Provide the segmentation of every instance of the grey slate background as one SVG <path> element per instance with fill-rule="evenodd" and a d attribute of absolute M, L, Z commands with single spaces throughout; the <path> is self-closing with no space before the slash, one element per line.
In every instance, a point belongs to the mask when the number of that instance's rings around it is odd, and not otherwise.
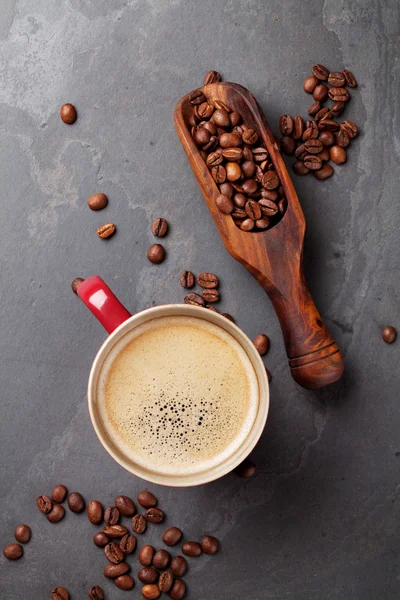
<path fill-rule="evenodd" d="M 15 600 L 48 598 L 53 585 L 65 585 L 73 600 L 85 598 L 89 586 L 103 582 L 104 555 L 90 541 L 95 529 L 85 517 L 69 514 L 59 525 L 50 525 L 35 508 L 35 498 L 59 482 L 107 504 L 120 492 L 134 496 L 145 484 L 129 475 L 104 452 L 91 427 L 85 399 L 88 372 L 106 333 L 69 289 L 73 277 L 100 274 L 132 312 L 160 303 L 183 301 L 178 275 L 182 269 L 215 271 L 221 278 L 222 309 L 232 313 L 246 333 L 268 332 L 272 343 L 266 362 L 273 375 L 270 419 L 254 455 L 260 469 L 254 480 L 242 481 L 232 475 L 206 486 L 185 490 L 155 488 L 170 523 L 180 525 L 190 540 L 210 531 L 220 538 L 223 550 L 216 556 L 190 560 L 189 598 L 280 600 L 398 599 L 400 586 L 399 564 L 400 534 L 399 342 L 389 347 L 380 340 L 381 327 L 390 323 L 400 328 L 399 293 L 399 83 L 399 4 L 395 1 L 241 0 L 207 1 L 127 0 L 2 0 L 0 22 L 0 80 L 1 274 L 0 539 L 2 547 L 11 540 L 15 524 L 27 522 L 34 534 L 22 560 L 12 564 L 0 558 L 0 597 Z M 349 150 L 349 161 L 334 178 L 325 182 L 293 177 L 307 220 L 306 271 L 315 300 L 344 353 L 347 371 L 341 383 L 315 393 L 301 389 L 290 378 L 276 316 L 259 285 L 225 252 L 173 129 L 173 109 L 180 96 L 200 84 L 210 67 L 221 71 L 225 80 L 239 81 L 255 94 L 276 132 L 280 113 L 305 114 L 311 98 L 302 92 L 302 82 L 314 62 L 353 70 L 360 84 L 345 115 L 359 124 L 362 133 Z M 162 266 L 151 266 L 144 257 L 152 239 L 149 224 L 155 216 L 165 216 L 172 225 L 165 244 L 169 257 Z M 111 202 L 105 211 L 93 214 L 86 206 L 87 197 L 98 190 L 107 193 Z M 70 128 L 59 120 L 59 108 L 66 101 L 77 105 L 80 120 Z M 118 225 L 118 234 L 106 243 L 95 236 L 96 227 L 110 220 Z M 140 598 L 140 591 L 124 593 L 105 581 L 107 599 Z M 153 527 L 147 539 L 160 544 L 161 528 Z"/>

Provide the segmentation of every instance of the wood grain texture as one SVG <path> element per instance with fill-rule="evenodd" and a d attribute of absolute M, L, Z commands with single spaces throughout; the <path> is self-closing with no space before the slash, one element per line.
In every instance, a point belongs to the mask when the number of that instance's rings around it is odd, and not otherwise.
<path fill-rule="evenodd" d="M 310 294 L 303 273 L 303 246 L 305 230 L 305 219 L 295 190 L 267 121 L 252 94 L 245 88 L 235 83 L 219 82 L 201 88 L 209 101 L 222 100 L 232 109 L 240 113 L 245 123 L 256 130 L 267 149 L 283 186 L 288 203 L 287 211 L 279 223 L 267 231 L 253 232 L 244 232 L 237 227 L 230 215 L 221 214 L 214 202 L 220 192 L 191 136 L 188 122 L 192 109 L 187 94 L 177 103 L 174 117 L 176 130 L 225 246 L 229 253 L 252 273 L 268 294 L 279 319 L 283 335 L 292 376 L 302 387 L 317 388 L 337 381 L 342 375 L 344 366 L 342 356 L 337 345 L 323 322 Z"/>

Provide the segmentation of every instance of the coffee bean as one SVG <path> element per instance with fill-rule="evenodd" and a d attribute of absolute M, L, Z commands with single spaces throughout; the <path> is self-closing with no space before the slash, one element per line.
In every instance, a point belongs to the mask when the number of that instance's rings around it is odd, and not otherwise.
<path fill-rule="evenodd" d="M 349 100 L 350 96 L 350 95 L 346 88 L 342 87 L 332 87 L 331 89 L 330 87 L 328 94 L 330 99 L 334 102 L 345 102 Z"/>
<path fill-rule="evenodd" d="M 259 163 L 264 161 L 268 159 L 268 152 L 265 148 L 261 147 L 259 147 L 252 150 L 252 156 L 254 161 Z"/>
<path fill-rule="evenodd" d="M 281 148 L 282 152 L 288 156 L 290 156 L 294 154 L 296 147 L 296 140 L 291 137 L 287 136 L 283 136 L 281 139 Z"/>
<path fill-rule="evenodd" d="M 269 348 L 269 339 L 267 335 L 263 334 L 258 334 L 253 341 L 254 345 L 261 356 L 265 355 L 267 352 Z"/>
<path fill-rule="evenodd" d="M 321 64 L 317 64 L 312 67 L 312 72 L 315 77 L 319 80 L 320 80 L 324 81 L 328 79 L 329 74 L 329 70 Z"/>
<path fill-rule="evenodd" d="M 88 594 L 89 600 L 104 600 L 105 597 L 104 592 L 100 586 L 95 585 L 89 590 Z"/>
<path fill-rule="evenodd" d="M 296 116 L 294 120 L 293 139 L 297 140 L 301 139 L 304 129 L 304 119 L 300 116 Z"/>
<path fill-rule="evenodd" d="M 219 138 L 219 144 L 221 148 L 225 148 L 238 147 L 240 146 L 242 142 L 240 136 L 235 133 L 222 133 Z"/>
<path fill-rule="evenodd" d="M 212 303 L 219 301 L 220 297 L 219 291 L 216 289 L 205 289 L 201 292 L 203 297 L 207 302 Z"/>
<path fill-rule="evenodd" d="M 270 200 L 274 202 L 277 202 L 279 198 L 279 194 L 278 193 L 276 190 L 270 190 L 262 189 L 261 194 L 262 197 L 266 199 Z"/>
<path fill-rule="evenodd" d="M 239 208 L 244 208 L 245 205 L 247 201 L 246 196 L 243 194 L 238 193 L 233 196 L 233 201 L 235 206 Z"/>
<path fill-rule="evenodd" d="M 313 123 L 311 127 L 306 128 L 301 139 L 305 142 L 311 139 L 315 139 L 317 138 L 319 133 L 318 128 L 316 123 Z M 300 147 L 302 146 L 301 144 Z"/>
<path fill-rule="evenodd" d="M 314 123 L 314 121 L 312 120 L 307 119 L 305 122 L 305 129 L 312 127 Z"/>
<path fill-rule="evenodd" d="M 106 535 L 110 538 L 113 539 L 117 538 L 121 538 L 127 534 L 128 530 L 126 526 L 119 524 L 115 524 L 117 525 L 108 525 L 104 526 L 103 530 Z"/>
<path fill-rule="evenodd" d="M 97 229 L 97 235 L 102 239 L 107 239 L 111 237 L 115 234 L 116 230 L 116 226 L 112 223 L 108 223 L 101 226 Z"/>
<path fill-rule="evenodd" d="M 255 223 L 253 219 L 249 218 L 248 218 L 243 221 L 242 221 L 240 225 L 240 229 L 243 231 L 251 231 L 253 228 L 254 230 Z"/>
<path fill-rule="evenodd" d="M 316 154 L 320 153 L 323 149 L 323 145 L 321 141 L 317 139 L 310 139 L 304 144 L 306 152 L 309 154 Z"/>
<path fill-rule="evenodd" d="M 159 549 L 161 550 L 157 550 L 153 557 L 152 563 L 155 568 L 157 569 L 161 569 L 161 570 L 165 569 L 169 566 L 171 559 L 169 552 L 163 549 Z"/>
<path fill-rule="evenodd" d="M 132 590 L 135 584 L 134 579 L 130 576 L 131 575 L 125 574 L 118 577 L 113 580 L 115 584 L 119 589 L 127 591 Z"/>
<path fill-rule="evenodd" d="M 263 215 L 263 216 L 267 217 L 271 217 L 277 214 L 278 210 L 277 206 L 275 202 L 266 198 L 261 198 L 258 204 L 260 208 Z"/>
<path fill-rule="evenodd" d="M 176 556 L 172 558 L 172 559 L 170 567 L 170 571 L 176 576 L 181 577 L 186 573 L 187 569 L 187 562 L 185 558 L 181 556 Z"/>
<path fill-rule="evenodd" d="M 257 194 L 258 190 L 258 184 L 256 180 L 254 179 L 247 179 L 243 182 L 242 186 L 242 190 L 244 194 L 248 194 L 249 196 L 253 196 Z"/>
<path fill-rule="evenodd" d="M 330 148 L 330 157 L 332 161 L 336 164 L 342 164 L 346 161 L 347 155 L 345 150 L 339 146 L 335 145 Z"/>
<path fill-rule="evenodd" d="M 218 549 L 218 542 L 217 538 L 213 536 L 205 535 L 202 540 L 201 543 L 201 547 L 203 552 L 208 555 L 212 555 L 216 553 Z"/>
<path fill-rule="evenodd" d="M 307 153 L 306 153 L 304 144 L 300 144 L 296 150 L 295 153 L 296 158 L 300 159 L 298 160 L 303 160 Z"/>
<path fill-rule="evenodd" d="M 257 133 L 254 129 L 250 128 L 248 128 L 243 132 L 242 136 L 243 142 L 249 146 L 253 145 L 258 141 L 259 137 Z"/>
<path fill-rule="evenodd" d="M 225 182 L 226 178 L 226 170 L 224 166 L 220 165 L 216 166 L 214 166 L 211 171 L 211 174 L 213 178 L 216 183 L 221 184 Z"/>
<path fill-rule="evenodd" d="M 198 118 L 203 119 L 209 119 L 213 113 L 214 111 L 214 107 L 210 104 L 207 102 L 203 102 L 203 103 L 195 107 L 195 111 Z"/>
<path fill-rule="evenodd" d="M 222 155 L 226 160 L 235 162 L 239 162 L 241 161 L 243 157 L 243 153 L 242 149 L 235 147 L 231 147 L 227 148 L 222 151 Z"/>
<path fill-rule="evenodd" d="M 24 524 L 21 524 L 16 527 L 14 534 L 14 536 L 17 542 L 24 543 L 28 543 L 31 537 L 31 531 L 30 527 Z"/>
<path fill-rule="evenodd" d="M 358 132 L 358 129 L 356 125 L 352 122 L 348 120 L 345 120 L 344 122 L 340 124 L 340 129 L 346 131 L 351 139 L 352 139 L 357 136 Z"/>
<path fill-rule="evenodd" d="M 323 150 L 316 155 L 323 161 L 325 161 L 325 162 L 330 160 L 330 154 L 328 148 L 323 147 Z"/>
<path fill-rule="evenodd" d="M 63 519 L 65 515 L 65 511 L 62 505 L 60 504 L 54 503 L 52 509 L 46 516 L 49 522 L 53 523 L 57 523 Z"/>
<path fill-rule="evenodd" d="M 52 491 L 51 498 L 54 502 L 61 503 L 65 500 L 66 497 L 68 492 L 66 487 L 61 484 L 59 484 L 54 487 Z M 80 278 L 78 278 L 72 283 L 72 287 L 74 290 L 74 282 L 79 280 L 80 281 L 79 286 L 84 280 Z"/>
<path fill-rule="evenodd" d="M 217 107 L 217 109 L 213 114 L 211 118 L 212 122 L 218 127 L 225 128 L 230 126 L 230 119 L 228 111 L 224 109 L 218 109 Z"/>
<path fill-rule="evenodd" d="M 164 514 L 162 510 L 158 508 L 149 508 L 144 515 L 147 522 L 158 524 L 161 523 L 164 519 Z M 204 289 L 203 296 L 206 299 L 204 295 L 205 290 Z M 213 290 L 214 292 L 217 290 Z"/>
<path fill-rule="evenodd" d="M 113 579 L 122 575 L 123 575 L 129 571 L 130 567 L 128 563 L 124 562 L 120 562 L 119 564 L 109 564 L 104 567 L 104 576 L 107 578 Z"/>
<path fill-rule="evenodd" d="M 194 111 L 190 116 L 188 120 L 189 124 L 191 129 L 197 125 L 199 121 L 199 119 L 196 114 L 195 109 L 194 110 Z"/>
<path fill-rule="evenodd" d="M 229 115 L 230 119 L 230 123 L 232 127 L 234 127 L 238 125 L 241 121 L 241 115 L 237 112 L 234 111 Z"/>
<path fill-rule="evenodd" d="M 161 592 L 160 591 L 157 585 L 153 584 L 151 584 L 143 586 L 141 591 L 144 598 L 148 600 L 155 600 L 159 597 Z"/>
<path fill-rule="evenodd" d="M 68 103 L 63 105 L 62 104 L 60 111 L 60 116 L 63 122 L 67 124 L 72 124 L 76 121 L 77 117 L 77 113 L 76 109 L 72 104 Z"/>
<path fill-rule="evenodd" d="M 185 296 L 184 300 L 185 304 L 191 304 L 191 305 L 204 307 L 205 305 L 205 301 L 203 297 L 196 293 L 192 292 L 190 292 Z"/>
<path fill-rule="evenodd" d="M 149 584 L 154 583 L 158 580 L 159 576 L 158 572 L 153 568 L 149 567 L 151 568 L 143 568 L 139 570 L 138 575 L 139 580 L 143 583 L 145 583 Z"/>
<path fill-rule="evenodd" d="M 321 169 L 318 170 L 313 172 L 314 177 L 319 180 L 323 180 L 327 179 L 333 175 L 334 174 L 334 170 L 332 166 L 328 164 L 324 164 Z"/>
<path fill-rule="evenodd" d="M 242 172 L 240 166 L 235 162 L 228 162 L 226 165 L 226 176 L 228 180 L 232 182 L 236 181 L 241 178 L 242 174 Z"/>
<path fill-rule="evenodd" d="M 99 532 L 94 535 L 93 540 L 96 546 L 99 547 L 104 547 L 109 543 L 109 539 L 105 534 L 104 532 Z"/>
<path fill-rule="evenodd" d="M 216 308 L 210 304 L 206 304 L 205 308 L 206 308 L 212 312 L 218 313 L 216 312 L 218 312 Z"/>
<path fill-rule="evenodd" d="M 180 283 L 183 288 L 189 289 L 193 287 L 195 282 L 194 274 L 190 271 L 183 271 L 180 277 Z"/>
<path fill-rule="evenodd" d="M 331 131 L 335 131 L 339 129 L 339 125 L 336 120 L 325 118 L 324 118 L 319 121 L 318 125 L 318 129 L 321 131 L 325 131 L 326 130 Z"/>
<path fill-rule="evenodd" d="M 169 527 L 164 533 L 162 537 L 163 540 L 165 544 L 169 546 L 173 546 L 177 544 L 181 539 L 183 534 L 182 533 L 182 532 L 179 528 L 175 527 Z"/>
<path fill-rule="evenodd" d="M 285 197 L 281 199 L 278 204 L 278 209 L 280 214 L 284 214 L 286 212 L 287 206 L 287 200 Z"/>
<path fill-rule="evenodd" d="M 140 550 L 138 559 L 140 563 L 144 566 L 150 566 L 152 563 L 153 557 L 155 553 L 155 549 L 151 546 L 149 545 L 145 545 Z"/>
<path fill-rule="evenodd" d="M 105 546 L 104 551 L 106 558 L 113 564 L 117 564 L 123 561 L 124 555 L 123 551 L 119 547 L 118 543 L 114 542 L 111 542 Z"/>
<path fill-rule="evenodd" d="M 257 220 L 256 221 L 256 227 L 259 229 L 264 230 L 268 228 L 270 224 L 270 221 L 268 217 L 263 217 Z"/>
<path fill-rule="evenodd" d="M 60 586 L 57 586 L 52 590 L 51 595 L 51 600 L 67 600 L 69 599 L 69 595 L 68 591 L 64 588 Z"/>
<path fill-rule="evenodd" d="M 235 208 L 233 212 L 232 213 L 232 217 L 237 220 L 243 220 L 247 218 L 247 215 L 244 209 L 239 208 Z"/>
<path fill-rule="evenodd" d="M 248 217 L 253 219 L 254 220 L 261 218 L 261 210 L 258 204 L 258 203 L 253 200 L 249 200 L 246 204 L 245 210 Z"/>
<path fill-rule="evenodd" d="M 203 127 L 199 126 L 195 127 L 193 133 L 193 138 L 197 145 L 201 147 L 206 145 L 209 143 L 211 136 L 209 131 Z"/>
<path fill-rule="evenodd" d="M 351 71 L 344 69 L 343 72 L 344 78 L 345 76 L 346 85 L 349 87 L 353 88 L 357 87 L 357 83 Z"/>
<path fill-rule="evenodd" d="M 132 519 L 132 529 L 134 533 L 140 534 L 144 533 L 147 527 L 147 522 L 144 516 L 140 514 L 136 514 Z"/>
<path fill-rule="evenodd" d="M 74 293 L 77 294 L 78 287 L 83 283 L 84 279 L 82 278 L 75 278 L 72 282 L 71 287 Z M 65 497 L 64 498 L 65 500 Z"/>
<path fill-rule="evenodd" d="M 205 272 L 198 275 L 197 280 L 198 285 L 203 288 L 213 289 L 218 287 L 219 283 L 218 277 L 216 275 L 212 273 Z"/>
<path fill-rule="evenodd" d="M 124 496 L 116 496 L 114 503 L 121 515 L 129 517 L 134 515 L 136 511 L 135 505 L 131 498 Z"/>
<path fill-rule="evenodd" d="M 246 178 L 250 178 L 254 176 L 256 171 L 256 167 L 255 163 L 251 160 L 247 160 L 243 162 L 241 166 L 243 174 Z"/>
<path fill-rule="evenodd" d="M 45 495 L 40 495 L 36 500 L 37 505 L 39 509 L 42 513 L 47 514 L 51 511 L 52 507 L 52 502 L 49 497 Z"/>
<path fill-rule="evenodd" d="M 336 117 L 340 116 L 344 109 L 345 105 L 345 103 L 343 102 L 334 102 L 331 108 L 332 115 L 335 117 Z"/>
<path fill-rule="evenodd" d="M 249 161 L 253 162 L 254 160 L 253 153 L 251 149 L 247 146 L 243 147 L 243 157 L 245 161 Z"/>
<path fill-rule="evenodd" d="M 306 93 L 312 93 L 319 82 L 319 79 L 314 75 L 311 76 L 306 78 L 303 83 L 303 88 Z"/>
<path fill-rule="evenodd" d="M 174 582 L 172 587 L 169 593 L 169 597 L 173 600 L 182 600 L 185 594 L 186 589 L 186 585 L 182 579 L 176 579 Z"/>
<path fill-rule="evenodd" d="M 329 147 L 333 145 L 335 142 L 335 136 L 333 132 L 331 131 L 322 131 L 319 135 L 319 139 L 325 147 Z"/>
<path fill-rule="evenodd" d="M 344 85 L 346 81 L 345 78 L 344 74 L 341 72 L 331 72 L 329 75 L 328 79 L 328 83 L 333 87 L 340 87 Z"/>
<path fill-rule="evenodd" d="M 280 131 L 283 136 L 289 136 L 292 134 L 293 130 L 293 120 L 291 116 L 289 115 L 281 115 L 279 122 Z"/>
<path fill-rule="evenodd" d="M 349 145 L 350 141 L 350 138 L 347 132 L 343 129 L 342 129 L 337 133 L 336 140 L 336 144 L 341 147 L 345 148 Z"/>
<path fill-rule="evenodd" d="M 102 523 L 103 519 L 103 508 L 100 502 L 96 500 L 93 500 L 88 503 L 87 507 L 87 511 L 88 517 L 90 522 L 94 524 L 98 524 Z"/>
<path fill-rule="evenodd" d="M 201 545 L 197 542 L 185 542 L 182 547 L 182 553 L 186 555 L 191 557 L 195 557 L 199 556 L 202 552 L 202 550 Z"/>
<path fill-rule="evenodd" d="M 161 573 L 160 578 L 159 576 L 158 586 L 161 592 L 169 592 L 173 584 L 174 580 L 173 574 L 169 571 L 164 571 L 166 572 Z"/>
<path fill-rule="evenodd" d="M 324 108 L 320 108 L 322 109 L 315 115 L 315 121 L 317 122 L 328 115 L 332 116 L 332 114 L 329 108 L 325 107 Z"/>
<path fill-rule="evenodd" d="M 390 344 L 394 342 L 397 336 L 397 332 L 395 328 L 392 326 L 387 326 L 383 329 L 382 334 L 382 338 L 386 343 Z"/>
<path fill-rule="evenodd" d="M 119 509 L 114 506 L 109 506 L 104 512 L 104 521 L 105 521 L 107 525 L 115 525 L 118 523 L 120 516 Z"/>
<path fill-rule="evenodd" d="M 269 170 L 263 175 L 261 183 L 263 187 L 267 189 L 267 190 L 271 190 L 275 189 L 280 185 L 280 181 L 278 176 L 276 172 L 272 170 Z"/>
<path fill-rule="evenodd" d="M 319 102 L 324 102 L 328 95 L 328 89 L 326 85 L 324 84 L 318 84 L 314 90 L 313 95 L 314 100 L 315 100 Z"/>
<path fill-rule="evenodd" d="M 153 221 L 152 226 L 152 232 L 154 236 L 159 237 L 164 237 L 166 234 L 168 230 L 168 225 L 167 221 L 163 218 L 158 218 Z"/>
<path fill-rule="evenodd" d="M 320 102 L 316 101 L 310 106 L 308 110 L 308 114 L 311 116 L 315 116 L 319 111 L 321 109 L 321 105 Z"/>
<path fill-rule="evenodd" d="M 226 195 L 229 197 L 232 197 L 234 190 L 234 189 L 231 183 L 227 182 L 223 182 L 219 187 L 221 194 Z"/>
<path fill-rule="evenodd" d="M 3 551 L 3 554 L 7 560 L 13 560 L 11 561 L 17 560 L 21 558 L 23 554 L 23 550 L 22 546 L 18 543 L 11 543 L 6 546 Z"/>
<path fill-rule="evenodd" d="M 165 255 L 165 251 L 164 247 L 160 244 L 154 244 L 149 247 L 147 254 L 147 257 L 150 262 L 154 264 L 159 264 L 164 261 Z"/>
<path fill-rule="evenodd" d="M 217 134 L 217 128 L 214 123 L 213 123 L 209 121 L 203 121 L 202 124 L 202 126 L 210 132 L 211 136 L 216 136 Z"/>
<path fill-rule="evenodd" d="M 206 97 L 201 89 L 199 89 L 192 91 L 189 95 L 189 100 L 192 105 L 198 105 L 206 101 Z"/>
<path fill-rule="evenodd" d="M 233 323 L 235 323 L 235 321 L 233 317 L 228 313 L 222 313 L 222 317 L 223 316 L 227 319 Z"/>
<path fill-rule="evenodd" d="M 221 81 L 221 77 L 220 73 L 214 70 L 212 70 L 207 72 L 205 76 L 203 81 L 203 85 L 207 85 Z"/>
<path fill-rule="evenodd" d="M 208 152 L 214 150 L 217 145 L 218 141 L 218 140 L 217 136 L 210 136 L 209 142 L 203 146 L 203 151 Z"/>
<path fill-rule="evenodd" d="M 304 165 L 310 170 L 317 170 L 321 168 L 322 166 L 322 162 L 320 158 L 314 155 L 306 155 L 304 159 Z"/>
<path fill-rule="evenodd" d="M 247 479 L 255 475 L 256 471 L 256 467 L 254 463 L 249 459 L 245 459 L 235 470 L 235 473 L 239 476 L 243 478 Z"/>
<path fill-rule="evenodd" d="M 108 202 L 108 200 L 107 196 L 103 193 L 96 193 L 89 197 L 87 202 L 90 209 L 94 211 L 98 211 L 103 209 L 107 206 Z"/>
<path fill-rule="evenodd" d="M 134 535 L 127 533 L 121 538 L 120 545 L 121 550 L 125 553 L 131 553 L 135 550 L 137 541 Z M 123 527 L 119 525 L 120 526 L 113 526 L 116 527 Z"/>
<path fill-rule="evenodd" d="M 221 213 L 225 214 L 230 214 L 234 209 L 234 205 L 230 197 L 227 196 L 223 194 L 221 194 L 216 197 L 215 202 L 215 203 Z"/>

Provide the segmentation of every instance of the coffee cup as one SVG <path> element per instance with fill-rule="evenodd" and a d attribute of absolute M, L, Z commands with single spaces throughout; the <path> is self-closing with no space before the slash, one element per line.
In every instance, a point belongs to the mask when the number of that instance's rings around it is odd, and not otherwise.
<path fill-rule="evenodd" d="M 241 329 L 221 314 L 197 306 L 182 304 L 161 305 L 144 310 L 132 316 L 99 276 L 86 278 L 78 287 L 77 294 L 110 334 L 94 359 L 89 378 L 88 399 L 90 417 L 99 440 L 110 455 L 128 471 L 150 482 L 177 487 L 194 486 L 212 481 L 232 471 L 247 457 L 258 441 L 264 429 L 269 410 L 269 387 L 265 367 L 254 345 Z"/>

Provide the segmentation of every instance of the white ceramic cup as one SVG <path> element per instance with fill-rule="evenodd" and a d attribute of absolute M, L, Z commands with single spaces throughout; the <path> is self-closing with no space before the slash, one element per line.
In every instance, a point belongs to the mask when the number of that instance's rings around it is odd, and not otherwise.
<path fill-rule="evenodd" d="M 88 400 L 90 417 L 94 428 L 100 441 L 109 454 L 122 466 L 131 473 L 156 484 L 178 487 L 194 486 L 215 480 L 232 471 L 246 458 L 257 443 L 264 429 L 269 409 L 269 388 L 267 374 L 260 356 L 251 341 L 239 327 L 218 313 L 199 307 L 185 304 L 163 305 L 144 310 L 133 316 L 125 309 L 101 278 L 94 276 L 85 280 L 78 288 L 78 295 L 108 331 L 110 335 L 105 341 L 98 352 L 91 368 L 88 387 Z M 106 433 L 98 406 L 98 393 L 100 376 L 105 359 L 114 346 L 131 330 L 154 319 L 167 316 L 192 316 L 214 324 L 232 335 L 242 347 L 253 366 L 258 381 L 258 409 L 251 429 L 242 444 L 224 461 L 204 471 L 193 474 L 171 476 L 145 469 L 131 460 Z"/>

